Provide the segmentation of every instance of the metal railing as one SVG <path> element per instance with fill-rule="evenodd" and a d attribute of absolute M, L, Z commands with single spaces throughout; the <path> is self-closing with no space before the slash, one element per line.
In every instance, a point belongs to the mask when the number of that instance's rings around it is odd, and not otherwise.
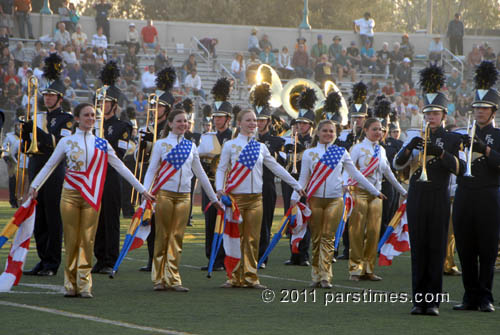
<path fill-rule="evenodd" d="M 191 46 L 190 53 L 194 53 L 198 54 L 203 61 L 208 64 L 210 64 L 211 60 L 211 56 L 208 50 L 199 40 L 199 39 L 192 35 L 191 40 Z M 200 48 L 204 52 L 198 52 Z"/>
<path fill-rule="evenodd" d="M 456 68 L 458 69 L 461 76 L 463 79 L 464 71 L 464 65 L 461 59 L 454 54 L 448 49 L 444 47 L 443 56 L 443 62 L 448 65 L 452 68 Z M 454 63 L 458 64 L 458 66 L 453 64 Z"/>

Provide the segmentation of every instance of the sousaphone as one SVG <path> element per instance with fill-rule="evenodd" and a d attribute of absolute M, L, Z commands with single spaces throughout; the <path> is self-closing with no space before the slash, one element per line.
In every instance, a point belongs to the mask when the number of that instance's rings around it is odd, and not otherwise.
<path fill-rule="evenodd" d="M 301 92 L 308 88 L 314 89 L 317 99 L 317 101 L 313 109 L 316 110 L 320 107 L 320 103 L 326 98 L 319 86 L 310 80 L 301 78 L 297 78 L 289 81 L 285 86 L 281 93 L 281 100 L 284 108 L 287 113 L 292 119 L 296 119 L 299 114 L 298 99 L 300 96 Z"/>

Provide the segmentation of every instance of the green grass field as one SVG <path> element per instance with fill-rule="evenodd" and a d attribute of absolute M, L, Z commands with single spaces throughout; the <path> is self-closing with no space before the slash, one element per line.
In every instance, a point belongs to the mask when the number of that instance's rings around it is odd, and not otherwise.
<path fill-rule="evenodd" d="M 324 295 L 342 292 L 360 293 L 366 290 L 389 292 L 410 292 L 411 282 L 409 253 L 398 257 L 391 267 L 378 268 L 376 272 L 385 279 L 380 282 L 352 282 L 348 280 L 347 261 L 340 261 L 334 264 L 334 288 L 330 290 L 316 289 L 316 302 L 312 302 L 313 295 L 308 287 L 310 279 L 310 268 L 284 266 L 283 262 L 289 255 L 287 242 L 282 240 L 271 256 L 267 269 L 259 271 L 261 282 L 274 291 L 277 299 L 265 304 L 262 299 L 262 291 L 251 289 L 222 289 L 218 287 L 225 281 L 225 274 L 219 271 L 210 279 L 198 268 L 207 263 L 204 254 L 204 222 L 198 206 L 195 211 L 194 227 L 187 227 L 181 269 L 183 284 L 192 290 L 188 293 L 164 292 L 153 292 L 149 274 L 137 271 L 147 261 L 147 251 L 145 247 L 130 253 L 113 281 L 104 275 L 94 275 L 93 299 L 69 299 L 62 296 L 63 275 L 62 266 L 57 276 L 48 278 L 23 276 L 19 285 L 10 293 L 0 293 L 0 334 L 106 334 L 235 334 L 298 334 L 308 331 L 312 334 L 427 334 L 432 333 L 469 334 L 473 333 L 498 334 L 500 328 L 499 313 L 461 312 L 452 311 L 452 305 L 460 301 L 463 291 L 460 277 L 444 277 L 444 291 L 449 292 L 450 302 L 441 304 L 441 317 L 417 316 L 409 315 L 411 303 L 376 303 L 352 302 L 324 304 Z M 4 226 L 14 212 L 3 201 L 0 205 L 0 227 Z M 30 268 L 38 261 L 33 240 L 26 267 Z M 9 248 L 9 243 L 0 252 L 0 257 L 3 267 Z M 494 296 L 500 301 L 499 283 L 500 278 L 496 276 Z M 279 302 L 286 297 L 282 290 L 298 290 L 288 295 L 289 302 Z M 122 238 L 130 221 L 122 220 Z M 296 293 L 308 288 L 307 302 L 302 294 Z M 278 226 L 280 218 L 276 217 L 274 229 Z M 290 301 L 299 298 L 297 302 Z"/>

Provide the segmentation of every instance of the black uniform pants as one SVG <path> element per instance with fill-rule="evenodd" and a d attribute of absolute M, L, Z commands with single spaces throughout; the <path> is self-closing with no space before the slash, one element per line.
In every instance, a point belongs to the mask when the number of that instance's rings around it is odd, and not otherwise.
<path fill-rule="evenodd" d="M 456 245 L 462 268 L 462 279 L 465 291 L 463 298 L 464 303 L 476 305 L 483 303 L 493 302 L 492 289 L 496 259 L 498 250 L 500 215 L 500 188 L 494 187 L 473 189 L 457 186 L 453 208 L 453 221 Z"/>
<path fill-rule="evenodd" d="M 122 213 L 124 217 L 130 218 L 134 215 L 135 211 L 132 205 L 131 200 L 132 186 L 126 181 L 122 179 L 122 198 L 121 203 Z M 128 169 L 132 172 L 134 172 L 135 165 L 135 161 L 132 154 L 124 158 L 124 163 Z"/>
<path fill-rule="evenodd" d="M 310 231 L 308 226 L 307 230 L 303 238 L 298 245 L 299 253 L 295 254 L 291 252 L 290 261 L 294 264 L 300 264 L 301 262 L 308 261 L 309 259 L 310 235 L 311 237 Z M 291 196 L 294 190 L 291 186 L 282 181 L 282 193 L 284 204 L 284 211 L 286 215 L 286 213 L 290 207 L 290 202 Z M 291 239 L 290 240 L 290 251 L 292 250 Z"/>
<path fill-rule="evenodd" d="M 108 166 L 103 192 L 101 203 L 101 208 L 97 230 L 95 238 L 94 251 L 97 261 L 94 267 L 97 269 L 105 267 L 113 267 L 119 255 L 120 233 L 120 213 L 122 193 L 121 192 L 121 177 L 112 167 Z"/>
<path fill-rule="evenodd" d="M 394 187 L 389 181 L 385 180 L 382 183 L 381 192 L 386 195 L 387 199 L 383 200 L 382 215 L 382 224 L 380 232 L 380 237 L 382 237 L 386 230 L 389 223 L 398 209 L 399 200 L 399 196 Z"/>
<path fill-rule="evenodd" d="M 60 210 L 60 202 L 65 173 L 65 166 L 62 162 L 54 171 L 42 187 L 38 192 L 34 232 L 37 251 L 40 261 L 35 267 L 36 271 L 45 270 L 50 270 L 56 272 L 61 262 L 62 236 L 63 231 Z M 39 162 L 34 158 L 30 158 L 29 169 L 30 180 L 33 180 L 45 162 L 41 161 Z"/>
<path fill-rule="evenodd" d="M 416 182 L 410 186 L 407 202 L 407 214 L 411 251 L 412 284 L 413 302 L 415 306 L 424 307 L 439 307 L 438 294 L 442 292 L 442 282 L 444 261 L 446 254 L 446 249 L 450 211 L 450 200 L 447 186 L 439 188 L 431 187 L 434 185 L 421 182 Z"/>
<path fill-rule="evenodd" d="M 276 189 L 275 185 L 274 180 L 265 180 L 263 184 L 263 190 L 262 194 L 263 204 L 263 212 L 261 230 L 260 240 L 259 247 L 259 261 L 269 245 L 271 237 L 271 229 L 273 221 L 277 195 L 276 194 Z M 267 263 L 267 258 L 264 262 Z"/>
<path fill-rule="evenodd" d="M 9 204 L 12 206 L 17 207 L 18 205 L 16 196 L 15 192 L 16 188 L 16 175 L 14 174 L 13 176 L 9 176 L 8 184 L 9 190 Z"/>
<path fill-rule="evenodd" d="M 191 191 L 190 195 L 191 203 L 189 215 L 188 222 L 185 223 L 188 224 L 191 222 L 193 205 L 194 203 L 194 192 L 196 187 L 197 181 L 197 180 L 196 176 L 193 176 L 191 182 Z M 203 210 L 205 208 L 202 208 L 202 212 Z"/>
<path fill-rule="evenodd" d="M 212 243 L 214 236 L 214 232 L 216 224 L 217 216 L 217 210 L 214 206 L 210 206 L 205 213 L 205 248 L 206 256 L 209 260 L 210 258 L 212 247 Z M 214 267 L 220 267 L 224 266 L 224 262 L 225 254 L 222 244 L 218 252 L 214 263 Z M 210 202 L 210 200 L 202 189 L 202 212 L 206 207 Z"/>

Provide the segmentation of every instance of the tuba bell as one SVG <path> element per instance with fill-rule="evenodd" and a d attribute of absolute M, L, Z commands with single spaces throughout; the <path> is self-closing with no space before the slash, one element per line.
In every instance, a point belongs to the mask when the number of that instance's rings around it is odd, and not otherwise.
<path fill-rule="evenodd" d="M 269 84 L 271 91 L 271 96 L 269 102 L 270 107 L 277 108 L 282 105 L 281 97 L 281 93 L 283 89 L 281 81 L 278 74 L 273 68 L 266 64 L 262 64 L 257 68 L 256 79 L 256 83 L 251 88 L 249 94 L 249 101 L 252 102 L 253 100 L 253 93 L 256 86 L 264 82 Z"/>
<path fill-rule="evenodd" d="M 340 90 L 333 81 L 327 80 L 324 86 L 324 99 L 319 102 L 319 108 L 315 109 L 316 121 L 315 119 L 317 125 L 324 117 L 324 106 L 327 98 L 330 93 L 334 92 L 338 92 L 341 98 L 341 102 L 342 104 L 339 110 L 342 120 L 340 124 L 342 126 L 346 126 L 348 123 L 348 108 L 345 100 Z"/>
<path fill-rule="evenodd" d="M 314 110 L 317 110 L 320 106 L 321 101 L 325 100 L 325 96 L 319 86 L 310 80 L 301 78 L 297 78 L 289 81 L 284 87 L 281 93 L 281 98 L 283 107 L 287 113 L 292 119 L 296 119 L 299 115 L 298 100 L 302 91 L 303 91 L 307 88 L 311 88 L 314 89 L 317 99 Z"/>

